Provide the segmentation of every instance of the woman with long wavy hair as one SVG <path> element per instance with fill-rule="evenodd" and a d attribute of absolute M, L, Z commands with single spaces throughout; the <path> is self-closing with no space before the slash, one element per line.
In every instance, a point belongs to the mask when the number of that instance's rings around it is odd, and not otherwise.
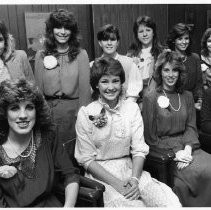
<path fill-rule="evenodd" d="M 91 89 L 89 83 L 89 76 L 90 72 L 88 55 L 85 50 L 80 48 L 79 38 L 78 37 L 79 33 L 78 26 L 73 14 L 63 9 L 60 9 L 52 12 L 46 22 L 46 36 L 43 50 L 38 52 L 35 59 L 35 78 L 39 87 L 42 91 L 52 110 L 52 114 L 55 122 L 58 126 L 59 138 L 63 143 L 75 137 L 75 122 L 78 108 L 83 105 L 85 105 L 90 101 Z"/>
<path fill-rule="evenodd" d="M 143 84 L 143 90 L 140 95 L 139 101 L 140 103 L 143 99 L 143 95 L 144 95 L 151 80 L 153 74 L 155 61 L 162 50 L 162 47 L 158 39 L 157 33 L 156 24 L 152 18 L 148 16 L 139 16 L 134 23 L 133 28 L 133 32 L 135 40 L 135 42 L 131 44 L 127 53 L 127 56 L 132 57 L 134 61 L 137 65 L 142 74 Z"/>
<path fill-rule="evenodd" d="M 34 84 L 23 79 L 15 81 L 3 81 L 0 85 L 0 169 L 0 207 L 74 207 L 78 192 L 78 184 L 79 180 L 78 169 L 74 168 L 71 161 L 68 157 L 60 141 L 59 143 L 55 131 L 55 127 L 52 122 L 51 117 L 50 110 L 43 96 L 39 90 Z M 62 177 L 65 191 L 65 202 L 61 203 L 56 196 L 56 190 L 54 190 L 55 182 L 55 175 Z"/>

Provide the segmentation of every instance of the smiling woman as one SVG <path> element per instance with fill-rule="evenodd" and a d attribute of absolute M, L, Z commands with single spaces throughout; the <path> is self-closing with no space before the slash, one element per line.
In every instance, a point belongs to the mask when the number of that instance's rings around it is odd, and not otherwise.
<path fill-rule="evenodd" d="M 87 106 L 83 106 L 79 111 L 76 124 L 77 137 L 75 151 L 75 156 L 79 164 L 83 166 L 86 170 L 85 176 L 95 179 L 101 182 L 105 185 L 104 201 L 105 207 L 142 207 L 146 206 L 153 207 L 157 206 L 162 207 L 166 206 L 179 207 L 180 203 L 178 199 L 169 187 L 162 183 L 152 178 L 150 174 L 143 170 L 143 166 L 145 157 L 148 153 L 149 149 L 143 138 L 143 124 L 141 114 L 138 106 L 135 102 L 125 99 L 122 94 L 122 85 L 125 80 L 125 74 L 121 63 L 116 59 L 109 57 L 104 57 L 96 59 L 91 69 L 90 83 L 93 90 L 93 97 L 94 101 Z"/>
<path fill-rule="evenodd" d="M 144 136 L 147 143 L 152 148 L 164 149 L 175 153 L 175 164 L 173 164 L 173 170 L 174 184 L 173 189 L 179 198 L 184 207 L 206 207 L 211 206 L 210 194 L 211 192 L 211 155 L 200 149 L 196 125 L 196 116 L 193 97 L 192 93 L 184 89 L 186 70 L 183 61 L 178 52 L 168 50 L 160 54 L 156 63 L 156 67 L 154 76 L 155 80 L 158 85 L 156 89 L 147 94 L 144 99 L 143 104 Z"/>
<path fill-rule="evenodd" d="M 44 49 L 38 52 L 37 53 L 35 59 L 35 79 L 40 89 L 43 93 L 48 103 L 51 108 L 54 121 L 58 126 L 58 130 L 59 140 L 64 143 L 71 139 L 75 138 L 75 122 L 77 113 L 80 106 L 88 104 L 91 98 L 91 88 L 89 84 L 89 76 L 90 72 L 88 55 L 84 49 L 81 49 L 79 41 L 79 34 L 78 25 L 72 12 L 62 9 L 52 11 L 51 13 L 46 21 L 46 35 L 44 45 Z"/>
<path fill-rule="evenodd" d="M 191 30 L 189 26 L 183 23 L 176 23 L 171 29 L 168 35 L 167 40 L 167 46 L 172 50 L 174 50 L 179 53 L 183 60 L 184 65 L 185 65 L 187 77 L 186 78 L 185 86 L 185 90 L 191 91 L 193 93 L 195 104 L 195 108 L 200 109 L 201 109 L 202 99 L 202 85 L 203 85 L 201 68 L 200 63 L 200 59 L 198 55 L 196 53 L 192 53 L 191 50 L 192 41 L 191 38 Z"/>
<path fill-rule="evenodd" d="M 139 92 L 141 91 L 143 86 L 141 74 L 138 69 L 136 65 L 133 63 L 132 59 L 126 56 L 118 54 L 117 50 L 119 45 L 120 39 L 119 31 L 118 28 L 111 24 L 107 24 L 100 28 L 100 29 L 97 34 L 97 36 L 98 42 L 102 50 L 102 53 L 101 57 L 110 57 L 115 59 L 119 61 L 123 67 L 123 68 L 125 72 L 125 81 L 123 85 L 125 93 L 126 98 L 130 100 L 136 101 L 138 97 Z M 93 60 L 91 63 L 90 61 L 90 66 L 92 66 L 94 62 Z"/>
<path fill-rule="evenodd" d="M 63 204 L 58 200 L 53 191 L 55 173 L 58 169 L 60 176 L 64 177 L 65 195 L 65 207 L 73 207 L 76 201 L 78 190 L 78 185 L 79 179 L 78 174 L 78 170 L 74 168 L 66 153 L 63 149 L 62 144 L 58 142 L 55 133 L 55 128 L 51 120 L 49 108 L 43 96 L 35 85 L 24 80 L 16 81 L 3 81 L 0 85 L 0 166 L 0 207 L 61 207 Z"/>

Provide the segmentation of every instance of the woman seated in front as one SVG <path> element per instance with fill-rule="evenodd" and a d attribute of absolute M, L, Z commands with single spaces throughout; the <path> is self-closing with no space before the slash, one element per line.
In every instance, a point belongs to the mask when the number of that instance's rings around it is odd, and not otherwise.
<path fill-rule="evenodd" d="M 92 98 L 95 100 L 87 106 L 83 106 L 79 111 L 76 123 L 76 129 L 77 137 L 75 151 L 75 156 L 79 164 L 83 166 L 86 170 L 86 176 L 101 182 L 105 185 L 106 189 L 104 195 L 104 201 L 105 207 L 131 207 L 158 206 L 179 207 L 181 205 L 177 197 L 168 186 L 152 178 L 149 173 L 143 170 L 144 160 L 149 151 L 149 146 L 145 143 L 143 133 L 143 122 L 138 105 L 134 102 L 125 100 L 122 95 L 122 85 L 125 80 L 125 74 L 122 66 L 119 61 L 108 57 L 104 57 L 96 59 L 91 69 L 91 76 L 90 81 L 93 92 Z"/>
<path fill-rule="evenodd" d="M 33 84 L 24 80 L 20 80 L 12 82 L 3 81 L 0 86 L 0 146 L 0 207 L 61 207 L 62 205 L 53 193 L 54 176 L 56 170 L 64 180 L 65 194 L 65 207 L 74 207 L 78 192 L 78 183 L 79 181 L 78 170 L 74 168 L 67 155 L 62 148 L 62 145 L 58 144 L 56 140 L 51 121 L 49 109 L 42 95 Z"/>
<path fill-rule="evenodd" d="M 167 50 L 160 55 L 156 63 L 155 73 L 154 78 L 158 85 L 156 89 L 151 92 L 144 98 L 143 105 L 144 134 L 146 142 L 151 147 L 163 148 L 171 150 L 175 153 L 175 169 L 173 173 L 174 179 L 174 191 L 178 196 L 183 206 L 188 207 L 206 207 L 211 206 L 211 201 L 210 197 L 211 193 L 211 155 L 200 149 L 196 125 L 196 114 L 194 106 L 194 101 L 192 93 L 183 89 L 185 78 L 185 67 L 182 59 L 177 52 Z"/>

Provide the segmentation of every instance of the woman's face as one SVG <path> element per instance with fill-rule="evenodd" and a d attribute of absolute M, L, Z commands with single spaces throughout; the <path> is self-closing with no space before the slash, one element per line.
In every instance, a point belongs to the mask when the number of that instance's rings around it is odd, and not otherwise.
<path fill-rule="evenodd" d="M 185 52 L 188 47 L 190 43 L 190 39 L 189 34 L 185 34 L 179 37 L 175 40 L 175 51 L 180 52 Z"/>
<path fill-rule="evenodd" d="M 116 38 L 116 37 L 111 38 L 113 37 L 109 38 L 108 40 L 103 40 L 99 41 L 99 44 L 103 51 L 104 55 L 108 56 L 112 56 L 111 57 L 115 55 L 119 44 L 119 42 Z"/>
<path fill-rule="evenodd" d="M 98 87 L 100 94 L 100 95 L 104 102 L 108 104 L 111 108 L 114 108 L 116 105 L 118 101 L 119 96 L 122 88 L 121 81 L 119 76 L 107 75 L 103 75 L 100 79 L 98 83 L 97 89 Z"/>
<path fill-rule="evenodd" d="M 211 53 L 211 36 L 209 36 L 207 40 L 207 48 L 209 53 Z"/>
<path fill-rule="evenodd" d="M 3 36 L 0 32 L 0 57 L 3 53 L 5 48 L 5 41 Z"/>
<path fill-rule="evenodd" d="M 141 24 L 138 29 L 137 34 L 139 40 L 142 44 L 143 49 L 144 48 L 148 47 L 152 45 L 154 33 L 153 34 L 153 29 L 144 25 L 145 24 Z"/>
<path fill-rule="evenodd" d="M 163 67 L 161 71 L 162 81 L 163 88 L 167 90 L 174 90 L 176 84 L 179 76 L 179 73 L 177 69 L 176 71 L 175 64 L 173 63 L 168 63 L 170 62 L 166 63 Z"/>
<path fill-rule="evenodd" d="M 35 124 L 36 118 L 36 114 L 35 105 L 30 101 L 21 101 L 23 102 L 15 103 L 11 104 L 8 108 L 7 110 L 7 114 L 9 127 L 9 131 L 11 134 L 11 132 L 15 135 L 23 135 L 27 134 L 31 132 Z"/>
<path fill-rule="evenodd" d="M 63 27 L 61 28 L 54 28 L 53 31 L 54 37 L 57 42 L 57 43 L 61 44 L 65 44 L 69 41 L 71 33 L 71 32 L 70 30 Z"/>

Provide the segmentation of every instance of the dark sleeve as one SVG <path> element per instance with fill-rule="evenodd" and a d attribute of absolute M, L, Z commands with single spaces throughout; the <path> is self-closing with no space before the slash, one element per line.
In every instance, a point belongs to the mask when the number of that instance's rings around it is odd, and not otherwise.
<path fill-rule="evenodd" d="M 142 113 L 144 125 L 144 135 L 146 143 L 150 145 L 154 145 L 155 146 L 159 144 L 159 139 L 157 135 L 156 136 L 157 131 L 156 118 L 156 106 L 154 98 L 155 96 L 153 97 L 150 93 L 150 95 L 145 96 L 143 100 L 143 104 Z"/>
<path fill-rule="evenodd" d="M 196 78 L 197 82 L 196 80 L 196 85 L 193 91 L 194 99 L 197 100 L 197 99 L 202 98 L 202 94 L 203 82 L 202 75 L 201 66 L 200 59 L 198 55 L 194 53 L 195 54 L 193 54 L 196 61 L 196 74 L 197 74 Z"/>
<path fill-rule="evenodd" d="M 3 193 L 1 187 L 0 189 L 0 208 L 3 208 L 8 207 L 8 206 L 3 196 Z"/>
<path fill-rule="evenodd" d="M 188 115 L 188 117 L 186 123 L 185 131 L 183 135 L 183 142 L 184 146 L 187 145 L 189 145 L 194 149 L 198 148 L 200 144 L 199 145 L 198 136 L 196 125 L 196 111 L 194 105 L 194 100 L 192 95 L 191 92 L 188 91 L 183 94 L 187 94 L 185 96 L 186 104 Z"/>
<path fill-rule="evenodd" d="M 35 81 L 34 75 L 30 64 L 27 56 L 25 52 L 26 51 L 19 51 L 23 54 L 21 54 L 23 69 L 26 79 L 27 80 L 31 81 Z"/>
<path fill-rule="evenodd" d="M 174 146 L 171 148 L 168 147 L 168 145 L 163 144 L 163 142 L 160 137 L 157 136 L 157 122 L 156 117 L 157 119 L 156 100 L 156 93 L 157 92 L 153 91 L 144 97 L 143 102 L 143 106 L 142 113 L 144 124 L 144 134 L 145 140 L 148 145 L 153 146 L 160 148 L 172 149 L 175 153 L 180 150 L 183 149 L 183 145 L 179 141 L 175 142 Z"/>
<path fill-rule="evenodd" d="M 54 134 L 54 141 L 51 141 L 52 154 L 54 159 L 54 160 L 55 171 L 60 173 L 58 174 L 61 174 L 61 177 L 64 181 L 64 185 L 65 187 L 70 183 L 76 182 L 79 183 L 79 169 L 75 168 L 73 165 L 72 161 L 69 157 L 63 146 L 61 142 L 57 140 L 57 136 L 56 138 Z M 53 137 L 53 132 L 52 135 Z"/>
<path fill-rule="evenodd" d="M 206 133 L 211 133 L 211 89 L 208 89 L 204 91 L 203 101 L 202 105 L 201 114 L 201 130 Z"/>
<path fill-rule="evenodd" d="M 78 58 L 79 76 L 79 107 L 84 106 L 89 104 L 91 100 L 91 88 L 89 80 L 90 80 L 90 71 L 89 60 L 87 52 L 85 50 L 81 50 L 80 55 L 79 53 Z"/>
<path fill-rule="evenodd" d="M 37 51 L 36 55 L 35 56 L 35 61 L 34 74 L 36 83 L 38 86 L 41 92 L 43 93 L 44 89 L 43 91 L 44 87 L 43 89 L 43 72 L 44 68 L 43 61 L 42 51 Z"/>

